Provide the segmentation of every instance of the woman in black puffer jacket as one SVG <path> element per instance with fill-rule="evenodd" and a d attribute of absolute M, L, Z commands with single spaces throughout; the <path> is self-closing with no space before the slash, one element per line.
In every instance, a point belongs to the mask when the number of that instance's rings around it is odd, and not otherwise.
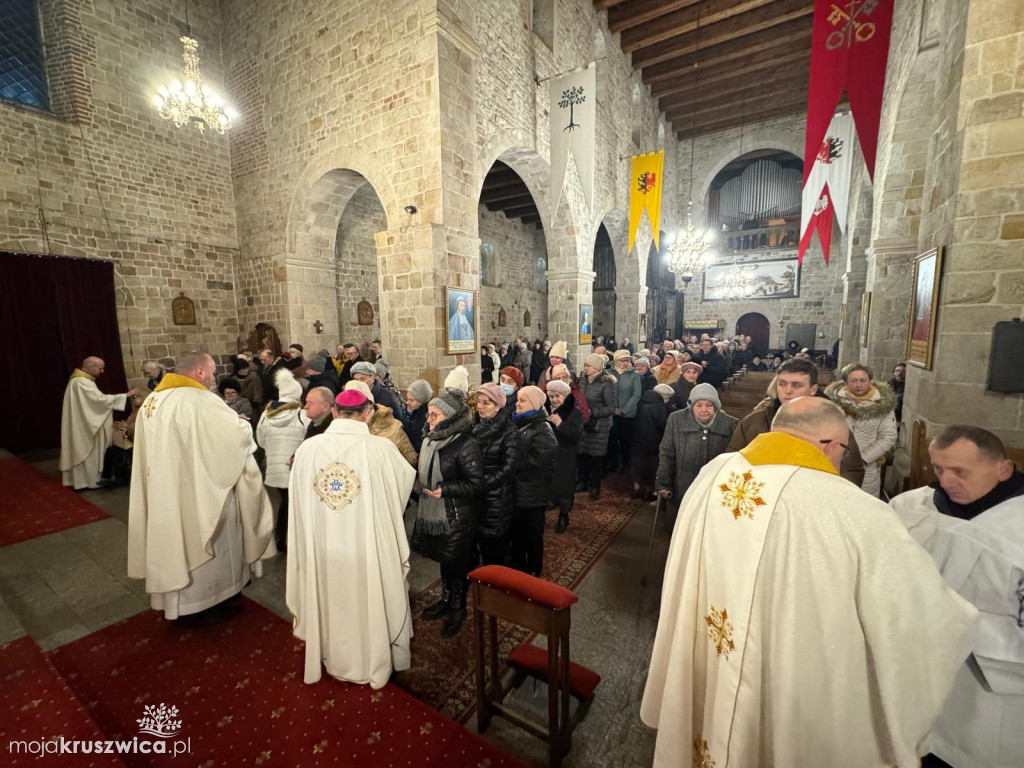
<path fill-rule="evenodd" d="M 504 565 L 511 530 L 514 498 L 513 482 L 523 462 L 523 448 L 521 436 L 513 424 L 505 408 L 507 400 L 505 393 L 498 384 L 484 384 L 478 389 L 476 406 L 479 420 L 473 427 L 473 436 L 477 439 L 483 456 L 485 489 L 477 522 L 477 545 L 483 565 Z"/>
<path fill-rule="evenodd" d="M 515 500 L 512 531 L 512 567 L 538 577 L 541 573 L 543 558 L 543 536 L 545 524 L 545 513 L 550 496 L 557 443 L 544 406 L 547 397 L 538 387 L 528 386 L 519 390 L 513 421 L 522 438 L 524 461 L 515 481 L 514 492 Z"/>
<path fill-rule="evenodd" d="M 418 480 L 421 489 L 411 544 L 416 551 L 440 563 L 442 590 L 440 599 L 423 611 L 423 618 L 444 620 L 442 635 L 451 636 L 458 632 L 466 616 L 467 575 L 475 555 L 475 538 L 479 499 L 485 490 L 482 452 L 472 433 L 472 422 L 463 391 L 455 389 L 446 389 L 428 403 L 428 431 L 424 437 L 419 456 Z"/>
<path fill-rule="evenodd" d="M 549 420 L 553 428 L 557 443 L 557 450 L 554 462 L 554 477 L 552 485 L 552 499 L 559 509 L 558 519 L 555 526 L 555 533 L 562 533 L 569 525 L 569 514 L 573 505 L 576 468 L 583 428 L 583 419 L 581 413 L 575 406 L 575 399 L 568 384 L 558 380 L 554 380 L 548 383 L 547 392 L 550 413 Z"/>

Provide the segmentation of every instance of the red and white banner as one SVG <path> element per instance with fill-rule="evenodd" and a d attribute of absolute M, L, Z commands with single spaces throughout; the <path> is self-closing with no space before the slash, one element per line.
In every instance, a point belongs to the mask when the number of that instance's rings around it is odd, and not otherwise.
<path fill-rule="evenodd" d="M 845 231 L 851 181 L 854 131 L 853 120 L 849 113 L 834 115 L 824 137 L 815 154 L 811 169 L 804 183 L 801 208 L 801 238 L 798 259 L 801 263 L 811 239 L 811 232 L 817 229 L 826 264 L 828 264 L 833 211 L 838 220 L 841 231 Z M 829 219 L 827 237 L 822 220 L 822 216 Z M 827 211 L 821 207 L 823 198 L 828 200 Z"/>
<path fill-rule="evenodd" d="M 815 0 L 805 153 L 805 183 L 812 170 L 814 160 L 843 91 L 847 92 L 859 139 L 869 173 L 873 179 L 878 134 L 891 31 L 894 0 Z"/>

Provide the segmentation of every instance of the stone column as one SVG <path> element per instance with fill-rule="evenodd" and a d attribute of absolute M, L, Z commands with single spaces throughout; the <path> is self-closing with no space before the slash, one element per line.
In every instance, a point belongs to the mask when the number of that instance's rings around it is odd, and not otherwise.
<path fill-rule="evenodd" d="M 596 273 L 588 270 L 550 271 L 546 272 L 548 280 L 548 315 L 547 326 L 549 330 L 548 338 L 553 342 L 565 340 L 575 371 L 580 372 L 583 358 L 592 352 L 590 345 L 579 345 L 579 308 L 581 304 L 592 304 L 592 295 L 593 283 Z"/>
<path fill-rule="evenodd" d="M 860 311 L 866 282 L 865 263 L 861 260 L 861 269 L 847 272 L 843 275 L 843 302 L 846 307 L 846 319 L 840 330 L 841 339 L 839 353 L 839 367 L 851 362 L 860 357 Z"/>
<path fill-rule="evenodd" d="M 871 367 L 878 378 L 886 378 L 896 363 L 904 359 L 907 341 L 910 303 L 913 278 L 913 259 L 919 253 L 917 237 L 901 237 L 876 240 L 867 251 L 866 290 L 872 292 L 867 346 L 859 349 L 859 361 Z M 859 346 L 860 306 L 854 314 L 858 316 L 857 333 Z"/>
<path fill-rule="evenodd" d="M 635 349 L 639 350 L 640 333 L 639 314 L 646 312 L 648 290 L 646 286 L 616 286 L 616 312 L 615 335 L 617 341 L 621 344 L 626 337 L 632 342 Z"/>

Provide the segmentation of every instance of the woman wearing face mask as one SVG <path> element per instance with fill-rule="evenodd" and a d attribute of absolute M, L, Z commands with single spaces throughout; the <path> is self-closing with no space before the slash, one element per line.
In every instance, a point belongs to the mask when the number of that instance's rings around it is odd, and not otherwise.
<path fill-rule="evenodd" d="M 511 366 L 506 366 L 499 371 L 498 383 L 505 395 L 507 404 L 504 409 L 506 418 L 511 419 L 515 409 L 516 397 L 517 392 L 525 385 L 525 380 L 518 368 Z"/>
<path fill-rule="evenodd" d="M 711 384 L 698 384 L 692 390 L 685 410 L 675 412 L 668 417 L 664 435 L 660 447 L 655 486 L 660 496 L 668 500 L 668 513 L 665 523 L 671 527 L 674 523 L 682 498 L 705 464 L 727 450 L 729 442 L 739 420 L 723 412 L 717 391 Z"/>
<path fill-rule="evenodd" d="M 474 541 L 479 500 L 485 489 L 482 452 L 472 433 L 472 419 L 466 404 L 465 392 L 448 387 L 428 402 L 427 427 L 419 456 L 418 479 L 421 488 L 411 544 L 416 551 L 440 563 L 442 589 L 440 599 L 425 609 L 422 615 L 424 619 L 444 619 L 441 635 L 450 636 L 458 632 L 466 616 L 467 575 L 475 558 Z"/>
<path fill-rule="evenodd" d="M 545 513 L 550 495 L 557 443 L 544 406 L 547 397 L 538 387 L 528 386 L 518 391 L 515 412 L 512 417 L 522 440 L 523 462 L 514 482 L 514 507 L 512 529 L 512 567 L 535 576 L 540 576 L 543 562 L 543 535 L 545 523 Z"/>
<path fill-rule="evenodd" d="M 472 431 L 483 454 L 484 491 L 477 523 L 477 546 L 483 565 L 504 565 L 511 531 L 514 499 L 514 481 L 523 461 L 523 446 L 519 431 L 505 414 L 507 399 L 502 386 L 491 383 L 482 385 L 477 391 L 476 407 L 477 419 Z"/>
<path fill-rule="evenodd" d="M 577 461 L 583 430 L 583 419 L 579 411 L 575 406 L 575 398 L 568 384 L 556 380 L 548 383 L 547 392 L 550 413 L 549 420 L 553 428 L 557 443 L 557 449 L 554 462 L 554 475 L 552 485 L 552 500 L 559 509 L 559 513 L 555 528 L 556 533 L 563 533 L 569 523 L 569 513 L 573 506 Z"/>

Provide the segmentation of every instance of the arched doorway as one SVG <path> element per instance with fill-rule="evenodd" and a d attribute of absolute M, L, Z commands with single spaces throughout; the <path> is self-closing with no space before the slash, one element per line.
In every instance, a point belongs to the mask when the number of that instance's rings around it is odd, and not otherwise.
<path fill-rule="evenodd" d="M 760 356 L 764 357 L 769 348 L 770 322 L 763 314 L 752 312 L 741 316 L 736 323 L 736 335 L 751 336 L 750 347 Z"/>
<path fill-rule="evenodd" d="M 616 318 L 616 268 L 614 251 L 608 231 L 603 224 L 599 228 L 594 247 L 594 271 L 596 275 L 593 288 L 594 322 L 593 336 L 615 336 Z"/>

